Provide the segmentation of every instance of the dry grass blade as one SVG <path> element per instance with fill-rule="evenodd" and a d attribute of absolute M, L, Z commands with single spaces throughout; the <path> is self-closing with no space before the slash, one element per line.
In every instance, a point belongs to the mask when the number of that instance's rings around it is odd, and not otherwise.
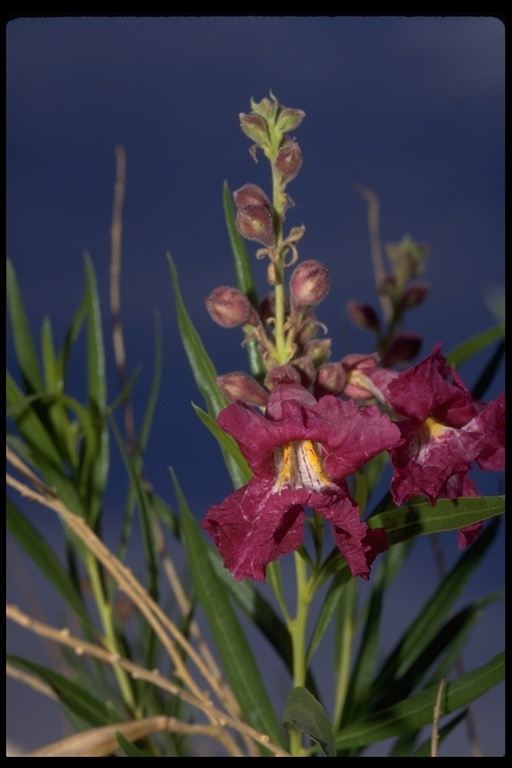
<path fill-rule="evenodd" d="M 109 756 L 119 751 L 118 732 L 129 742 L 135 742 L 142 738 L 158 732 L 168 732 L 198 736 L 209 737 L 215 740 L 221 740 L 223 734 L 219 727 L 204 725 L 196 725 L 184 723 L 172 717 L 160 716 L 155 716 L 139 720 L 95 728 L 70 736 L 29 753 L 26 757 L 90 757 Z M 237 750 L 232 756 L 242 756 Z"/>
<path fill-rule="evenodd" d="M 226 728 L 231 728 L 242 735 L 248 737 L 256 743 L 264 746 L 276 756 L 290 756 L 287 752 L 271 742 L 268 736 L 260 733 L 242 721 L 231 717 L 218 709 L 211 701 L 206 694 L 199 698 L 187 692 L 166 678 L 157 670 L 148 670 L 97 645 L 73 636 L 68 628 L 56 629 L 33 619 L 22 612 L 16 606 L 6 605 L 6 612 L 7 618 L 14 621 L 28 630 L 71 648 L 79 655 L 88 655 L 110 665 L 117 665 L 127 672 L 134 678 L 147 681 L 177 697 L 185 703 L 202 712 L 221 729 L 215 737 L 226 745 L 229 738 Z M 238 748 L 233 746 L 234 751 L 238 754 Z"/>

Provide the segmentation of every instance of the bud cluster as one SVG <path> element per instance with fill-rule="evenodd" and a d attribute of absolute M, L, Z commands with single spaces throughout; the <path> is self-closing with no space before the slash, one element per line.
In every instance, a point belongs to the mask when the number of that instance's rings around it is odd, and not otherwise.
<path fill-rule="evenodd" d="M 353 301 L 348 302 L 347 307 L 348 315 L 354 324 L 373 333 L 376 337 L 376 348 L 380 355 L 383 366 L 393 366 L 408 362 L 415 358 L 420 351 L 422 340 L 418 334 L 399 330 L 403 324 L 405 312 L 422 303 L 427 296 L 430 288 L 428 283 L 417 281 L 412 283 L 424 270 L 428 249 L 425 244 L 416 243 L 407 236 L 399 243 L 386 245 L 386 253 L 391 266 L 391 272 L 380 278 L 377 287 L 385 315 L 386 322 L 382 324 L 375 310 L 369 305 Z"/>
<path fill-rule="evenodd" d="M 419 353 L 421 338 L 416 334 L 400 330 L 404 313 L 425 300 L 429 286 L 415 279 L 423 272 L 427 251 L 427 247 L 404 237 L 401 243 L 388 245 L 386 251 L 391 268 L 389 274 L 380 275 L 377 286 L 385 317 L 384 323 L 371 306 L 353 301 L 348 304 L 349 315 L 355 324 L 372 332 L 376 337 L 376 354 L 350 355 L 337 362 L 330 361 L 331 340 L 324 335 L 327 330 L 315 315 L 316 309 L 327 295 L 330 287 L 330 275 L 326 266 L 316 259 L 309 259 L 299 263 L 297 244 L 304 234 L 304 226 L 292 227 L 286 235 L 283 231 L 285 216 L 292 202 L 285 188 L 298 174 L 302 165 L 302 153 L 298 144 L 289 132 L 300 126 L 305 114 L 300 110 L 285 107 L 272 94 L 258 103 L 251 101 L 251 114 L 240 114 L 241 129 L 253 142 L 249 152 L 256 161 L 256 152 L 261 151 L 269 161 L 272 174 L 272 199 L 257 184 L 247 183 L 234 192 L 235 224 L 242 237 L 261 246 L 256 253 L 257 258 L 268 257 L 267 278 L 272 290 L 259 302 L 251 291 L 251 300 L 239 289 L 226 286 L 217 287 L 205 300 L 206 308 L 214 321 L 226 328 L 241 327 L 244 335 L 243 344 L 249 346 L 253 377 L 238 371 L 218 377 L 218 385 L 229 401 L 240 400 L 256 407 L 265 407 L 270 391 L 279 383 L 287 381 L 310 389 L 317 398 L 327 394 L 363 399 L 374 397 L 367 373 L 379 364 L 388 367 L 413 359 Z M 286 280 L 286 269 L 292 266 L 291 276 Z"/>

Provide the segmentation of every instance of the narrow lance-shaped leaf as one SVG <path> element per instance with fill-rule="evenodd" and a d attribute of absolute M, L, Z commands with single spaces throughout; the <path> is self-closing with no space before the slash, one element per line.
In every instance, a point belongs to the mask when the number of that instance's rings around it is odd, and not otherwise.
<path fill-rule="evenodd" d="M 101 498 L 104 488 L 108 472 L 109 459 L 108 444 L 108 427 L 106 419 L 107 391 L 104 348 L 99 299 L 95 275 L 91 259 L 87 255 L 85 260 L 86 274 L 86 293 L 88 309 L 87 322 L 87 388 L 88 406 L 92 416 L 95 428 L 94 455 L 91 461 L 84 468 L 84 472 L 89 482 L 89 505 L 90 523 L 93 527 L 101 509 Z"/>
<path fill-rule="evenodd" d="M 207 413 L 194 404 L 192 404 L 195 411 L 203 423 L 217 440 L 223 452 L 230 460 L 228 468 L 234 487 L 238 488 L 244 485 L 250 480 L 252 473 L 235 440 L 218 426 L 215 420 Z"/>
<path fill-rule="evenodd" d="M 502 339 L 504 335 L 504 330 L 501 325 L 497 325 L 466 340 L 450 351 L 446 356 L 449 363 L 453 367 L 458 368 L 469 359 L 477 354 L 486 347 L 494 342 Z"/>
<path fill-rule="evenodd" d="M 217 375 L 214 367 L 195 328 L 192 323 L 185 307 L 180 291 L 177 270 L 169 254 L 168 257 L 171 276 L 176 302 L 178 322 L 182 341 L 197 386 L 204 398 L 209 415 L 214 418 L 229 403 L 221 392 L 217 384 Z M 224 460 L 231 476 L 236 478 L 239 471 L 236 464 L 228 453 L 223 451 Z"/>
<path fill-rule="evenodd" d="M 194 326 L 191 321 L 183 301 L 179 285 L 178 274 L 172 258 L 168 255 L 171 278 L 175 297 L 178 322 L 181 339 L 197 386 L 205 400 L 208 412 L 215 418 L 222 409 L 229 403 L 221 393 L 216 381 L 217 375 L 214 367 Z"/>
<path fill-rule="evenodd" d="M 397 509 L 393 503 L 390 509 L 382 511 L 368 519 L 368 525 L 372 528 L 383 528 L 387 531 L 390 544 L 395 544 L 415 536 L 459 529 L 477 522 L 486 520 L 504 513 L 505 505 L 505 496 L 496 496 L 494 497 L 466 497 L 453 500 L 449 499 L 439 499 L 434 508 L 427 502 L 414 503 L 409 501 Z"/>
<path fill-rule="evenodd" d="M 272 706 L 250 647 L 228 598 L 226 590 L 217 577 L 210 561 L 207 545 L 204 541 L 199 528 L 189 510 L 176 478 L 173 472 L 172 477 L 181 515 L 182 531 L 184 535 L 184 542 L 194 586 L 216 644 L 229 683 L 247 720 L 263 734 L 268 734 L 273 741 L 282 746 L 282 733 L 276 715 Z"/>
<path fill-rule="evenodd" d="M 494 521 L 461 556 L 436 589 L 425 605 L 421 606 L 415 619 L 382 664 L 380 673 L 375 682 L 373 691 L 375 706 L 378 706 L 379 699 L 386 696 L 397 680 L 403 677 L 438 634 L 448 614 L 468 580 L 487 551 L 496 533 L 497 521 Z"/>
<path fill-rule="evenodd" d="M 60 702 L 67 707 L 85 723 L 95 726 L 102 726 L 116 721 L 114 714 L 103 702 L 93 696 L 89 691 L 74 683 L 64 676 L 38 663 L 15 656 L 8 656 L 8 661 L 15 665 L 30 672 L 50 686 L 57 696 Z"/>
<path fill-rule="evenodd" d="M 487 390 L 491 384 L 498 370 L 505 353 L 505 342 L 503 339 L 498 345 L 494 353 L 489 362 L 482 372 L 472 389 L 472 395 L 475 400 L 482 400 Z"/>
<path fill-rule="evenodd" d="M 238 289 L 245 294 L 254 307 L 258 310 L 258 299 L 252 276 L 250 262 L 244 240 L 240 234 L 236 225 L 236 218 L 230 188 L 225 180 L 223 187 L 223 200 L 226 223 L 230 242 L 233 254 Z M 250 370 L 253 376 L 260 381 L 264 376 L 266 371 L 255 340 L 249 340 L 246 345 Z"/>
<path fill-rule="evenodd" d="M 438 693 L 438 686 L 435 685 L 420 693 L 409 697 L 390 708 L 373 714 L 363 720 L 348 726 L 335 735 L 336 749 L 356 748 L 380 741 L 419 728 L 432 722 L 432 715 Z M 504 680 L 505 672 L 505 653 L 500 653 L 484 665 L 463 675 L 456 680 L 447 682 L 442 696 L 441 707 L 441 717 L 454 712 L 470 703 Z"/>
<path fill-rule="evenodd" d="M 37 530 L 32 525 L 15 504 L 8 497 L 6 507 L 6 516 L 7 528 L 11 535 L 16 539 L 43 574 L 56 589 L 80 620 L 91 628 L 88 617 L 79 594 L 73 581 L 63 567 L 52 549 Z"/>
<path fill-rule="evenodd" d="M 14 268 L 10 260 L 6 261 L 6 278 L 7 300 L 15 351 L 19 368 L 28 394 L 42 391 L 44 387 L 38 360 L 23 303 Z"/>

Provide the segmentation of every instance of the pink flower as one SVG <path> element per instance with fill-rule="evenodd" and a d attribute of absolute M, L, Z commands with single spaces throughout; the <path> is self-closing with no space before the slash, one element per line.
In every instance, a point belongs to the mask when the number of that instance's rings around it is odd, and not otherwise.
<path fill-rule="evenodd" d="M 375 406 L 359 407 L 350 401 L 342 401 L 329 394 L 317 400 L 299 384 L 287 381 L 276 384 L 270 395 L 265 416 L 240 402 L 228 406 L 219 414 L 218 425 L 235 439 L 254 474 L 248 484 L 233 493 L 219 505 L 211 506 L 202 524 L 212 537 L 224 560 L 225 567 L 239 580 L 249 578 L 264 581 L 266 565 L 301 546 L 303 536 L 304 507 L 310 507 L 330 522 L 335 540 L 353 575 L 368 579 L 371 565 L 377 554 L 387 549 L 387 535 L 382 529 L 371 530 L 360 518 L 358 507 L 349 494 L 346 479 L 372 457 L 397 445 L 400 440 L 399 429 Z"/>
<path fill-rule="evenodd" d="M 433 506 L 439 497 L 477 496 L 476 486 L 467 475 L 474 461 L 483 469 L 504 470 L 504 419 L 505 401 L 504 394 L 487 405 L 474 400 L 460 377 L 448 364 L 437 345 L 428 358 L 404 372 L 379 382 L 384 401 L 399 417 L 397 424 L 404 440 L 390 452 L 394 471 L 390 490 L 397 505 L 418 494 L 425 495 Z"/>

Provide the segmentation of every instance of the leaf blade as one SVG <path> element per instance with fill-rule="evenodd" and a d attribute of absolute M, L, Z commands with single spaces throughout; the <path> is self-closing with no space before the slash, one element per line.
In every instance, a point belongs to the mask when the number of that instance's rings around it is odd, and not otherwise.
<path fill-rule="evenodd" d="M 181 525 L 190 569 L 195 588 L 216 643 L 228 680 L 245 716 L 254 727 L 268 735 L 278 744 L 282 744 L 282 735 L 280 727 L 249 645 L 227 596 L 226 591 L 219 581 L 211 565 L 206 544 L 203 539 L 199 528 L 188 508 L 176 478 L 173 472 L 173 481 L 181 515 Z"/>

